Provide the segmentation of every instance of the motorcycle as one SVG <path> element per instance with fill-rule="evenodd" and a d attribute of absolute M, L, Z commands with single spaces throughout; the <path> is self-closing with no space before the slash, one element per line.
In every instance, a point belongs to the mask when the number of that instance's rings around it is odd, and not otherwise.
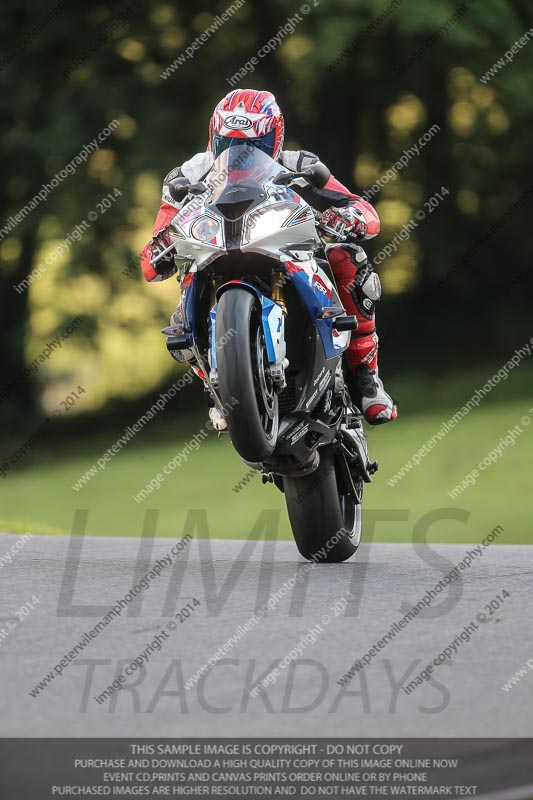
<path fill-rule="evenodd" d="M 320 162 L 300 172 L 291 172 L 257 148 L 243 143 L 221 153 L 203 182 L 191 185 L 186 178 L 175 178 L 168 189 L 176 202 L 187 201 L 173 219 L 169 230 L 172 245 L 151 260 L 153 264 L 172 250 L 181 284 L 181 308 L 183 324 L 163 328 L 169 350 L 192 349 L 216 407 L 224 414 L 232 444 L 246 464 L 261 471 L 264 483 L 272 482 L 284 493 L 291 527 L 298 550 L 305 559 L 340 563 L 355 553 L 360 543 L 363 488 L 377 469 L 377 462 L 370 462 L 360 411 L 352 402 L 345 386 L 342 357 L 358 319 L 345 314 L 324 249 L 349 238 L 321 225 L 318 214 L 298 193 L 298 186 L 325 187 L 330 171 Z"/>

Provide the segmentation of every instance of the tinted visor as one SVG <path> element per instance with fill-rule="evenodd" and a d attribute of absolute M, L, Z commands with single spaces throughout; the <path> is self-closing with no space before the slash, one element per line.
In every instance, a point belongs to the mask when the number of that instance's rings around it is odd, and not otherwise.
<path fill-rule="evenodd" d="M 261 137 L 253 138 L 240 138 L 225 136 L 219 134 L 215 134 L 213 140 L 213 154 L 216 160 L 225 150 L 242 145 L 254 146 L 272 158 L 273 158 L 275 146 L 275 129 Z"/>

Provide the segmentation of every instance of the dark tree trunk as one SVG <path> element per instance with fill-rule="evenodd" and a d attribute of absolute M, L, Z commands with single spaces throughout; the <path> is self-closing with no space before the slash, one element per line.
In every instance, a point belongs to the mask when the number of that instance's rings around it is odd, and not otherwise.
<path fill-rule="evenodd" d="M 7 389 L 9 394 L 1 400 L 7 411 L 6 418 L 28 417 L 35 409 L 36 399 L 34 386 L 29 376 L 24 374 L 26 367 L 24 350 L 25 332 L 28 310 L 28 288 L 18 293 L 14 287 L 28 277 L 33 264 L 36 244 L 34 229 L 30 228 L 20 237 L 21 251 L 15 271 L 8 276 L 0 278 L 0 339 L 2 343 L 2 373 L 0 395 Z M 7 388 L 16 383 L 12 389 Z"/>

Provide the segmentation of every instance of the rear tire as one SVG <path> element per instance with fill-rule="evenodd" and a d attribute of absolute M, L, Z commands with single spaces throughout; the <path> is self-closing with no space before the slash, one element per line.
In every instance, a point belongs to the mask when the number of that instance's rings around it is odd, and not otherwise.
<path fill-rule="evenodd" d="M 219 389 L 229 433 L 234 447 L 245 461 L 260 462 L 272 453 L 276 445 L 279 421 L 278 398 L 273 386 L 268 364 L 259 304 L 256 297 L 245 288 L 227 289 L 218 302 L 216 328 Z"/>
<path fill-rule="evenodd" d="M 350 494 L 343 494 L 340 488 L 342 482 L 336 456 L 332 448 L 327 446 L 319 450 L 321 457 L 319 467 L 309 475 L 297 478 L 284 476 L 283 481 L 288 513 L 295 541 L 300 554 L 306 559 L 321 562 L 338 563 L 346 560 L 358 550 L 361 534 L 361 504 L 356 502 Z"/>

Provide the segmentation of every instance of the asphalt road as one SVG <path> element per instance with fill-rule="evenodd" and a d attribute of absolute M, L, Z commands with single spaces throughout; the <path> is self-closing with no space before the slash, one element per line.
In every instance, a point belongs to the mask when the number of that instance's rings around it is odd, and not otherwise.
<path fill-rule="evenodd" d="M 247 546 L 241 541 L 215 540 L 189 543 L 129 606 L 86 645 L 81 654 L 33 698 L 29 693 L 156 561 L 163 561 L 175 543 L 172 539 L 143 540 L 141 554 L 139 539 L 34 536 L 6 561 L 19 537 L 0 534 L 0 653 L 3 677 L 0 704 L 0 736 L 340 736 L 477 737 L 533 736 L 533 670 L 507 693 L 500 688 L 533 654 L 531 634 L 533 546 L 490 546 L 461 573 L 461 581 L 439 593 L 431 606 L 399 631 L 344 688 L 336 681 L 361 657 L 415 604 L 475 546 L 469 545 L 440 545 L 417 552 L 412 544 L 363 544 L 355 558 L 345 564 L 308 567 L 290 542 L 261 542 Z M 221 663 L 189 691 L 183 684 L 286 582 L 295 586 L 279 596 L 269 613 L 228 648 Z M 481 613 L 487 616 L 447 662 L 408 695 L 403 688 Z M 159 652 L 154 644 L 148 665 L 130 677 L 109 700 L 94 700 L 159 635 L 162 640 Z M 300 650 L 262 694 L 250 696 L 255 680 L 271 671 L 300 642 Z M 499 594 L 504 603 L 494 612 L 484 607 Z M 189 604 L 189 615 L 176 620 L 174 614 Z M 334 611 L 343 605 L 349 591 L 353 597 L 337 617 Z"/>

